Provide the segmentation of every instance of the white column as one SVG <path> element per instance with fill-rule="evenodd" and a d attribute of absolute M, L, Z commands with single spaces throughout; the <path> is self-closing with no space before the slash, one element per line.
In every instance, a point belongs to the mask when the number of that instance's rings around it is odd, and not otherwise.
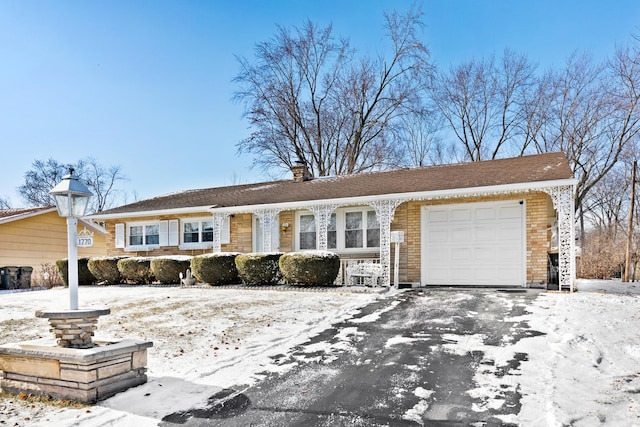
<path fill-rule="evenodd" d="M 229 213 L 223 213 L 217 212 L 213 214 L 214 231 L 213 242 L 213 252 L 217 253 L 221 252 L 221 236 L 225 221 L 229 215 Z"/>
<path fill-rule="evenodd" d="M 404 200 L 383 200 L 369 203 L 370 206 L 374 208 L 380 225 L 380 262 L 383 270 L 382 279 L 382 286 L 390 286 L 390 271 L 391 249 L 390 237 L 391 231 L 391 223 L 394 216 L 395 210 Z"/>
<path fill-rule="evenodd" d="M 575 268 L 575 219 L 574 186 L 560 186 L 543 190 L 550 195 L 557 213 L 558 219 L 558 253 L 559 263 L 559 289 L 568 289 L 573 293 L 576 273 Z"/>
<path fill-rule="evenodd" d="M 77 218 L 73 217 L 67 217 L 68 251 L 68 282 L 70 298 L 70 310 L 78 310 L 78 262 L 76 238 L 77 228 Z"/>
<path fill-rule="evenodd" d="M 316 222 L 317 250 L 328 250 L 328 227 L 330 223 L 331 215 L 338 205 L 319 205 L 310 207 L 308 208 L 313 212 Z"/>
<path fill-rule="evenodd" d="M 266 209 L 264 210 L 259 210 L 253 213 L 258 217 L 262 227 L 263 241 L 263 252 L 272 252 L 272 230 L 273 224 L 276 218 L 281 211 L 277 209 Z"/>

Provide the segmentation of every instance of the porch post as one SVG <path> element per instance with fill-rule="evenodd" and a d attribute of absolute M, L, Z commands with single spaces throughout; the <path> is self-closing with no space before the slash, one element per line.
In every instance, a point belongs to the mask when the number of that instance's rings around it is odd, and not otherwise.
<path fill-rule="evenodd" d="M 395 210 L 404 200 L 382 200 L 369 203 L 370 206 L 374 208 L 380 225 L 380 262 L 383 271 L 382 276 L 382 286 L 390 286 L 390 281 L 391 241 L 391 223 L 394 216 Z"/>
<path fill-rule="evenodd" d="M 230 214 L 228 213 L 215 212 L 213 215 L 214 230 L 213 241 L 213 252 L 217 253 L 221 252 L 221 236 L 225 221 Z"/>
<path fill-rule="evenodd" d="M 573 292 L 576 274 L 575 267 L 575 218 L 574 186 L 559 186 L 543 190 L 551 196 L 558 218 L 559 286 L 559 290 L 565 288 Z"/>
<path fill-rule="evenodd" d="M 317 250 L 328 250 L 328 227 L 330 223 L 331 215 L 338 205 L 318 205 L 308 207 L 312 212 L 316 221 L 317 226 L 316 230 L 317 240 Z"/>
<path fill-rule="evenodd" d="M 272 252 L 272 227 L 274 222 L 280 211 L 276 209 L 262 209 L 264 210 L 259 210 L 253 213 L 258 217 L 262 227 L 263 243 L 263 252 Z"/>

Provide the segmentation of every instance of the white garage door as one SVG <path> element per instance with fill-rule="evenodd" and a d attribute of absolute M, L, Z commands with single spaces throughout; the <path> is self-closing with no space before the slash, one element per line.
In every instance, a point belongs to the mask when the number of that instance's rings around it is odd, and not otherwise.
<path fill-rule="evenodd" d="M 429 285 L 479 285 L 502 286 L 520 286 L 525 285 L 524 204 L 519 201 L 474 203 L 422 207 L 422 283 Z"/>

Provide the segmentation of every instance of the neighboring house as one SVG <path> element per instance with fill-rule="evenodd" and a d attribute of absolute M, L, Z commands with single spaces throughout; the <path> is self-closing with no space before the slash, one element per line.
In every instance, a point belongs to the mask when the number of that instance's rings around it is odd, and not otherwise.
<path fill-rule="evenodd" d="M 42 271 L 42 266 L 46 264 L 54 265 L 56 260 L 67 258 L 68 254 L 67 243 L 67 232 L 66 219 L 59 216 L 54 206 L 44 207 L 8 209 L 0 210 L 0 269 L 7 267 L 33 267 L 32 284 Z M 78 224 L 78 231 L 85 229 L 93 233 L 93 247 L 78 248 L 78 257 L 106 256 L 106 250 L 105 229 L 91 221 L 79 219 Z"/>
<path fill-rule="evenodd" d="M 522 286 L 547 283 L 550 252 L 559 251 L 559 277 L 562 288 L 571 288 L 575 278 L 574 239 L 574 195 L 576 182 L 564 153 L 538 155 L 488 161 L 365 173 L 334 177 L 310 178 L 305 166 L 293 166 L 293 179 L 280 181 L 185 191 L 141 201 L 102 212 L 92 218 L 106 222 L 107 250 L 110 255 L 150 256 L 172 254 L 197 254 L 222 251 L 254 252 L 261 251 L 296 251 L 318 249 L 337 252 L 343 259 L 377 258 L 383 267 L 382 282 L 389 285 L 393 272 L 392 231 L 404 231 L 404 243 L 400 243 L 399 282 L 415 285 L 469 285 Z M 558 239 L 557 248 L 552 247 L 552 235 Z"/>

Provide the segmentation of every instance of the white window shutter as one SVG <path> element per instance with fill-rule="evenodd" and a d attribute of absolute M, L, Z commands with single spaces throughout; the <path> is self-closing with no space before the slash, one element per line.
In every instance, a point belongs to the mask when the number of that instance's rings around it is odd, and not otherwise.
<path fill-rule="evenodd" d="M 119 224 L 115 224 L 115 248 L 125 248 L 125 224 L 123 223 L 117 223 Z"/>
<path fill-rule="evenodd" d="M 230 243 L 230 217 L 228 216 L 224 219 L 223 226 L 221 232 L 221 242 L 219 243 L 223 243 L 227 244 Z"/>
<path fill-rule="evenodd" d="M 168 245 L 171 246 L 178 246 L 179 244 L 179 221 L 177 220 L 170 220 L 168 224 L 169 225 L 168 236 Z"/>
<path fill-rule="evenodd" d="M 162 246 L 168 246 L 169 242 L 168 234 L 168 222 L 169 221 L 165 220 L 163 221 L 159 221 L 159 245 Z"/>

